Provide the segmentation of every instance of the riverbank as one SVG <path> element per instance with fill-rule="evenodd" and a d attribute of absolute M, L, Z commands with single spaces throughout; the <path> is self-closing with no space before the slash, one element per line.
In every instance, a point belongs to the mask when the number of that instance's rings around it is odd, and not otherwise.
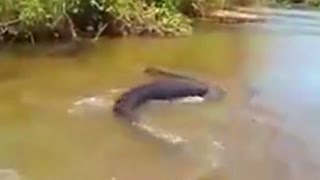
<path fill-rule="evenodd" d="M 215 10 L 220 6 L 217 1 L 209 0 L 181 0 L 177 1 L 171 0 L 128 0 L 124 1 L 116 0 L 93 0 L 89 1 L 79 0 L 2 0 L 0 3 L 0 43 L 13 42 L 29 42 L 34 44 L 40 41 L 57 41 L 84 38 L 89 38 L 96 39 L 100 36 L 106 35 L 111 36 L 125 36 L 129 35 L 148 36 L 183 36 L 190 35 L 193 29 L 192 24 L 193 19 L 213 16 L 209 18 L 221 18 L 221 13 L 214 15 Z"/>
<path fill-rule="evenodd" d="M 184 36 L 192 34 L 193 28 L 192 23 L 194 19 L 217 20 L 218 23 L 228 22 L 233 23 L 260 21 L 259 17 L 243 13 L 231 11 L 224 11 L 225 7 L 230 7 L 230 3 L 223 1 L 219 2 L 216 0 L 89 0 L 3 0 L 0 3 L 0 43 L 17 42 L 28 42 L 34 44 L 41 41 L 52 41 L 75 40 L 83 38 L 89 38 L 95 40 L 102 36 L 126 36 L 130 35 L 168 37 Z M 232 3 L 238 5 L 248 4 L 245 0 L 238 0 Z M 280 2 L 275 3 L 280 4 Z"/>

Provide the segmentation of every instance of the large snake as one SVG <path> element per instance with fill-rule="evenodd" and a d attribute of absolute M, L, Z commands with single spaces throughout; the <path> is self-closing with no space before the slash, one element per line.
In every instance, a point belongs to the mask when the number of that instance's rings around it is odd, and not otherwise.
<path fill-rule="evenodd" d="M 225 95 L 225 91 L 221 88 L 217 86 L 210 87 L 205 83 L 187 76 L 171 72 L 158 68 L 153 67 L 149 67 L 144 70 L 145 74 L 146 73 L 153 76 L 159 76 L 164 78 L 159 78 L 151 82 L 146 83 L 132 88 L 122 94 L 116 101 L 113 107 L 113 111 L 115 116 L 123 120 L 133 126 L 138 130 L 141 130 L 155 137 L 174 143 L 179 142 L 184 140 L 178 137 L 139 123 L 139 118 L 137 115 L 135 110 L 149 101 L 154 100 L 169 100 L 171 101 L 179 98 L 183 98 L 187 97 L 194 96 L 204 97 L 210 94 L 211 98 L 213 97 L 214 100 L 221 100 Z"/>

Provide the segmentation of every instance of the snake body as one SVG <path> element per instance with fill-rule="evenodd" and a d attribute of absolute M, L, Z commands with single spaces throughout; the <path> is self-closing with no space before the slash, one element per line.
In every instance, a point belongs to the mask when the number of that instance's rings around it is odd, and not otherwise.
<path fill-rule="evenodd" d="M 192 96 L 198 96 L 203 97 L 208 94 L 209 90 L 209 86 L 205 83 L 199 81 L 195 79 L 182 75 L 163 70 L 156 68 L 152 67 L 150 68 L 146 68 L 144 72 L 150 75 L 155 76 L 155 75 L 163 77 L 153 81 L 132 88 L 122 94 L 116 101 L 113 107 L 113 111 L 116 117 L 119 117 L 134 126 L 149 132 L 149 134 L 154 134 L 150 129 L 143 125 L 139 124 L 139 119 L 135 112 L 140 107 L 148 102 L 152 100 L 169 100 L 169 101 L 181 98 Z M 224 91 L 220 88 L 216 87 L 214 90 L 219 98 L 219 99 L 224 96 Z"/>

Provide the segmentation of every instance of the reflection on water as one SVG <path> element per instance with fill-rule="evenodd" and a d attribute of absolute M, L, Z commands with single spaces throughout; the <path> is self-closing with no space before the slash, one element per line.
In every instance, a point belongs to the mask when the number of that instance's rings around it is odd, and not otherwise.
<path fill-rule="evenodd" d="M 192 37 L 173 39 L 108 39 L 102 40 L 90 50 L 81 52 L 74 56 L 52 56 L 47 53 L 48 47 L 40 47 L 30 55 L 31 48 L 21 53 L 7 51 L 2 53 L 0 64 L 0 123 L 0 169 L 16 169 L 22 178 L 37 180 L 103 179 L 132 180 L 150 179 L 159 180 L 181 180 L 220 179 L 251 180 L 260 179 L 319 179 L 318 167 L 320 160 L 317 153 L 320 145 L 317 139 L 317 120 L 320 97 L 317 93 L 320 86 L 317 74 L 318 61 L 316 47 L 319 47 L 319 37 L 298 34 L 289 37 L 257 30 L 264 27 L 226 28 L 215 28 L 211 30 L 200 31 Z M 122 91 L 150 79 L 141 72 L 143 68 L 150 65 L 157 65 L 184 72 L 211 83 L 216 83 L 226 88 L 228 95 L 223 102 L 183 103 L 153 102 L 141 109 L 142 121 L 147 124 L 187 138 L 189 144 L 181 148 L 171 147 L 137 136 L 117 121 L 110 112 L 112 104 Z"/>
<path fill-rule="evenodd" d="M 320 98 L 319 93 L 320 87 L 320 78 L 317 67 L 319 67 L 318 55 L 317 55 L 320 37 L 316 36 L 311 37 L 307 35 L 302 34 L 294 37 L 279 37 L 273 40 L 272 47 L 273 53 L 265 54 L 264 58 L 268 60 L 263 69 L 262 67 L 259 76 L 250 79 L 263 89 L 265 96 L 268 100 L 270 105 L 277 108 L 280 111 L 285 114 L 285 123 L 282 125 L 283 131 L 293 135 L 304 144 L 303 148 L 296 148 L 282 140 L 278 148 L 286 152 L 282 157 L 285 157 L 292 161 L 291 166 L 292 171 L 295 171 L 297 177 L 311 179 L 319 179 L 320 175 L 316 172 L 319 167 L 320 158 L 318 153 L 320 146 L 318 138 L 319 121 L 318 123 Z M 301 168 L 308 172 L 310 176 L 301 175 Z M 304 156 L 303 160 L 294 157 Z M 302 152 L 294 152 L 296 151 L 304 151 Z"/>

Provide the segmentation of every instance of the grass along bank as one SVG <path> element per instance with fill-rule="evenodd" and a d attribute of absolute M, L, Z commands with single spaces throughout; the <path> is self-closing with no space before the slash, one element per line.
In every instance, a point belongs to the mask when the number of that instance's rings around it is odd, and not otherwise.
<path fill-rule="evenodd" d="M 224 18 L 229 16 L 234 20 L 241 16 L 244 19 L 256 19 L 248 16 L 247 17 L 235 14 L 221 12 L 217 12 L 218 9 L 223 9 L 232 5 L 246 5 L 259 4 L 263 5 L 276 4 L 280 6 L 303 3 L 309 6 L 318 7 L 320 0 L 219 0 L 0 0 L 0 43 L 7 42 L 28 42 L 35 43 L 40 41 L 65 40 L 84 38 L 91 38 L 96 39 L 102 35 L 118 36 L 135 35 L 176 36 L 182 36 L 192 34 L 192 20 L 195 18 Z"/>
<path fill-rule="evenodd" d="M 202 17 L 206 17 L 213 11 L 220 8 L 226 4 L 225 0 L 0 0 L 0 42 L 28 42 L 35 43 L 40 41 L 57 40 L 66 40 L 84 38 L 91 38 L 96 39 L 102 35 L 118 36 L 135 35 L 174 36 L 182 36 L 192 34 L 192 19 Z M 235 0 L 239 2 L 244 0 Z"/>
<path fill-rule="evenodd" d="M 17 41 L 28 41 L 34 43 L 41 40 L 56 39 L 66 39 L 84 37 L 97 37 L 103 34 L 114 35 L 147 35 L 168 36 L 189 35 L 192 31 L 190 19 L 181 13 L 178 9 L 178 3 L 173 0 L 0 0 L 0 42 Z"/>
<path fill-rule="evenodd" d="M 144 35 L 167 36 L 180 36 L 192 34 L 192 19 L 198 17 L 203 17 L 211 11 L 220 7 L 218 0 L 0 0 L 0 42 L 8 42 L 27 41 L 33 43 L 40 41 L 77 39 L 79 38 L 88 37 L 96 39 L 101 35 L 123 36 L 128 35 Z"/>

